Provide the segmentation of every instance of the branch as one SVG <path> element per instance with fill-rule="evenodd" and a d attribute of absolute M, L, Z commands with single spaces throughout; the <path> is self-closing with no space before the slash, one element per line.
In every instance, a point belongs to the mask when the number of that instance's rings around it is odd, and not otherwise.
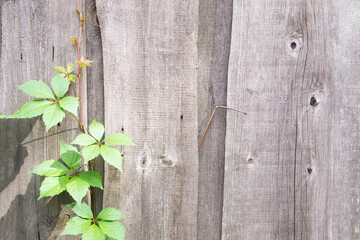
<path fill-rule="evenodd" d="M 228 110 L 231 110 L 239 112 L 245 114 L 243 115 L 247 115 L 247 113 L 243 111 L 239 110 L 238 109 L 224 106 L 215 106 L 210 118 L 202 135 L 200 142 L 198 146 L 198 151 L 199 151 L 203 140 L 209 126 L 217 109 L 220 108 Z"/>

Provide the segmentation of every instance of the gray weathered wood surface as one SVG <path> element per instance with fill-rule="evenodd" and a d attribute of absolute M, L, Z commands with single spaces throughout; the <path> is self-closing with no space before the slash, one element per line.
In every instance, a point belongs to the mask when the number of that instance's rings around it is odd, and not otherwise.
<path fill-rule="evenodd" d="M 360 70 L 359 66 L 360 60 L 358 40 L 360 36 L 359 24 L 360 20 L 360 3 L 356 1 L 309 1 L 303 6 L 296 6 L 296 11 L 300 13 L 301 18 L 294 21 L 301 22 L 302 28 L 301 36 L 303 44 L 298 56 L 299 61 L 295 77 L 297 80 L 294 86 L 297 90 L 297 129 L 295 193 L 295 219 L 296 223 L 295 234 L 296 239 L 359 239 L 360 174 L 359 149 L 360 136 L 358 132 L 360 111 L 359 105 L 360 95 Z"/>
<path fill-rule="evenodd" d="M 127 220 L 123 221 L 127 231 L 126 235 L 128 239 L 195 239 L 197 226 L 198 165 L 197 148 L 197 79 L 196 75 L 197 57 L 197 40 L 198 6 L 197 1 L 190 0 L 180 1 L 141 1 L 128 0 L 120 2 L 102 1 L 97 2 L 98 15 L 100 22 L 104 59 L 105 123 L 108 135 L 115 132 L 123 132 L 132 137 L 137 146 L 123 148 L 124 159 L 122 175 L 117 169 L 105 164 L 104 206 L 110 206 L 122 209 L 127 216 Z"/>
<path fill-rule="evenodd" d="M 223 220 L 222 239 L 292 239 L 294 227 L 294 168 L 296 121 L 296 106 L 295 99 L 298 93 L 293 88 L 297 59 L 294 57 L 287 38 L 292 26 L 288 26 L 286 6 L 282 5 L 283 1 L 262 2 L 248 1 L 235 1 L 233 8 L 233 18 L 228 81 L 227 102 L 228 106 L 245 109 L 248 114 L 246 117 L 230 111 L 227 114 L 225 166 Z"/>
<path fill-rule="evenodd" d="M 233 18 L 227 101 L 229 105 L 245 109 L 250 113 L 246 118 L 231 112 L 227 114 L 224 197 L 222 239 L 359 239 L 359 228 L 358 197 L 360 193 L 359 184 L 359 136 L 357 132 L 359 110 L 358 103 L 360 93 L 357 42 L 359 35 L 359 3 L 355 1 L 271 1 L 266 2 L 246 1 L 234 1 Z"/>
<path fill-rule="evenodd" d="M 84 122 L 88 124 L 94 120 L 105 123 L 107 135 L 116 132 L 124 132 L 134 140 L 137 146 L 120 148 L 124 155 L 123 174 L 97 158 L 94 166 L 104 177 L 105 192 L 96 190 L 97 207 L 117 207 L 128 216 L 122 221 L 126 228 L 126 239 L 197 239 L 201 240 L 276 239 L 360 239 L 360 169 L 359 122 L 360 82 L 359 75 L 360 3 L 354 0 L 332 1 L 288 0 L 259 1 L 205 0 L 126 0 L 122 1 L 88 0 L 79 2 L 88 19 L 85 24 L 83 54 L 95 62 L 85 72 L 83 86 Z M 40 119 L 20 120 L 0 120 L 0 239 L 80 239 L 59 235 L 71 213 L 65 205 L 73 200 L 66 194 L 37 201 L 41 178 L 27 173 L 42 161 L 58 157 L 58 140 L 70 143 L 79 132 L 74 120 L 69 117 L 61 125 L 46 132 Z M 29 98 L 16 87 L 30 79 L 40 79 L 49 83 L 55 72 L 50 67 L 76 60 L 76 51 L 67 40 L 78 33 L 77 15 L 74 10 L 77 1 L 0 0 L 0 114 L 11 114 Z M 249 112 L 247 116 L 232 111 L 218 110 L 205 137 L 201 150 L 197 153 L 197 144 L 215 105 L 227 105 Z"/>
<path fill-rule="evenodd" d="M 226 105 L 227 75 L 231 33 L 232 1 L 204 0 L 199 0 L 199 7 L 198 65 L 198 120 L 199 126 L 198 131 L 200 139 L 215 105 Z M 226 111 L 219 109 L 213 119 L 199 152 L 199 185 L 198 208 L 198 239 L 211 240 L 215 240 L 220 239 L 221 231 L 224 169 L 225 151 L 226 115 Z"/>

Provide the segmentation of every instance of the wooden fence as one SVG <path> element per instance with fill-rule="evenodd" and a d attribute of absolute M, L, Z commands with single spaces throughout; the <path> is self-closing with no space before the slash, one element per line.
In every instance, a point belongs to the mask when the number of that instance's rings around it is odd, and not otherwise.
<path fill-rule="evenodd" d="M 82 97 L 87 121 L 96 120 L 105 124 L 108 134 L 121 131 L 130 136 L 137 145 L 121 149 L 124 155 L 124 170 L 122 174 L 99 159 L 95 168 L 103 174 L 105 189 L 96 193 L 97 205 L 120 208 L 128 217 L 123 222 L 127 230 L 126 239 L 137 240 L 182 239 L 186 240 L 291 239 L 347 240 L 360 238 L 360 31 L 360 2 L 356 0 L 148 0 L 81 0 L 80 5 L 86 12 L 85 40 L 82 54 L 95 62 L 88 70 L 82 87 L 87 90 Z M 70 143 L 79 132 L 73 119 L 67 118 L 64 122 L 45 133 L 44 125 L 39 119 L 21 120 L 0 120 L 0 239 L 12 240 L 37 239 L 74 239 L 74 237 L 59 236 L 72 213 L 66 206 L 72 199 L 66 194 L 37 201 L 41 179 L 28 173 L 41 161 L 59 157 L 58 140 Z M 32 78 L 49 82 L 54 72 L 51 67 L 76 60 L 76 51 L 68 40 L 78 32 L 74 0 L 0 0 L 0 78 L 0 113 L 11 114 L 29 99 L 16 87 Z M 215 105 L 225 105 L 245 110 L 248 116 L 219 109 L 210 126 L 200 151 L 197 151 L 197 144 Z"/>

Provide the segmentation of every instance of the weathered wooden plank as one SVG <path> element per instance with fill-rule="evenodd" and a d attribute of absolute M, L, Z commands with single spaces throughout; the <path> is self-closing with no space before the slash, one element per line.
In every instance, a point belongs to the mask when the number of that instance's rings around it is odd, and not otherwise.
<path fill-rule="evenodd" d="M 198 170 L 197 141 L 197 79 L 196 75 L 197 53 L 196 49 L 197 37 L 198 1 L 189 0 L 177 1 L 154 1 L 126 0 L 121 3 L 112 1 L 96 1 L 100 23 L 104 55 L 105 123 L 108 134 L 121 131 L 128 134 L 138 146 L 123 148 L 124 157 L 123 174 L 106 164 L 105 173 L 104 206 L 119 207 L 128 217 L 123 222 L 127 230 L 126 237 L 130 239 L 196 239 L 197 219 Z"/>
<path fill-rule="evenodd" d="M 356 1 L 304 1 L 302 5 L 295 6 L 300 16 L 300 21 L 294 20 L 299 27 L 299 39 L 303 41 L 299 55 L 296 74 L 297 106 L 296 183 L 295 213 L 296 217 L 295 234 L 295 239 L 359 239 L 360 175 L 359 120 L 360 111 L 359 102 L 360 86 L 358 77 L 360 73 L 359 64 L 360 60 L 358 42 L 360 35 L 358 24 L 360 20 L 360 3 Z"/>
<path fill-rule="evenodd" d="M 203 132 L 215 105 L 226 105 L 226 96 L 228 65 L 230 46 L 231 31 L 232 9 L 232 0 L 199 0 L 199 28 L 198 51 L 198 96 L 199 134 L 198 138 L 200 139 Z M 221 239 L 223 190 L 225 150 L 226 112 L 223 110 L 218 110 L 207 132 L 199 153 L 199 185 L 198 208 L 198 230 L 197 239 L 202 240 Z"/>
<path fill-rule="evenodd" d="M 97 16 L 95 0 L 85 1 L 86 10 L 85 15 L 87 19 L 85 23 L 86 37 L 86 54 L 87 58 L 92 60 L 92 67 L 87 69 L 87 93 L 88 97 L 87 102 L 88 108 L 87 110 L 88 124 L 95 120 L 104 124 L 104 89 L 102 48 L 100 27 Z M 98 188 L 93 188 L 93 191 L 95 191 L 96 207 L 97 212 L 101 211 L 103 203 L 103 191 Z M 104 160 L 100 157 L 94 160 L 94 170 L 98 172 L 103 178 L 104 174 Z"/>
<path fill-rule="evenodd" d="M 64 204 L 74 201 L 66 194 L 62 194 L 58 197 L 43 199 L 37 202 L 41 178 L 28 174 L 37 164 L 46 159 L 57 159 L 59 155 L 58 146 L 58 139 L 69 143 L 78 133 L 75 120 L 68 118 L 59 127 L 55 127 L 45 134 L 45 127 L 39 119 L 23 120 L 0 120 L 0 173 L 1 177 L 0 186 L 0 226 L 2 238 L 7 239 L 74 239 L 74 237 L 57 237 L 67 222 L 69 210 Z M 73 1 L 2 1 L 0 3 L 1 21 L 1 50 L 0 73 L 1 104 L 0 112 L 4 114 L 10 114 L 30 99 L 16 87 L 30 79 L 40 79 L 49 83 L 55 72 L 51 66 L 64 65 L 69 61 L 75 61 L 76 53 L 69 41 L 69 36 L 77 34 L 77 19 Z M 86 99 L 86 92 L 83 98 Z"/>
<path fill-rule="evenodd" d="M 291 17 L 299 14 L 291 8 L 291 4 L 298 1 L 281 1 L 234 1 L 233 8 L 232 36 L 229 69 L 227 102 L 228 106 L 239 108 L 247 112 L 247 116 L 229 111 L 227 115 L 223 219 L 222 239 L 293 239 L 294 231 L 294 170 L 296 142 L 296 87 L 296 72 L 298 48 L 292 49 L 290 42 L 296 35 L 297 25 L 293 25 Z"/>

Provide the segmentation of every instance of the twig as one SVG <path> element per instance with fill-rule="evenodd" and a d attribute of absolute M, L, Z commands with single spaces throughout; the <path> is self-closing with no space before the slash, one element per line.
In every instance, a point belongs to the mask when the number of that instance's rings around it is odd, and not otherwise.
<path fill-rule="evenodd" d="M 198 147 L 198 151 L 199 151 L 203 140 L 209 126 L 213 118 L 215 113 L 218 108 L 222 108 L 223 109 L 236 111 L 245 114 L 243 115 L 247 115 L 247 113 L 243 111 L 239 110 L 238 109 L 224 106 L 215 106 L 210 118 L 203 133 L 200 141 Z"/>
<path fill-rule="evenodd" d="M 77 2 L 77 7 L 79 11 L 79 36 L 77 46 L 78 58 L 79 63 L 80 61 L 80 56 L 82 32 L 82 16 L 80 12 L 79 2 Z M 81 127 L 83 124 L 82 110 L 81 97 L 81 68 L 79 64 L 78 65 L 78 70 L 79 88 L 79 93 L 78 95 L 80 107 L 80 117 Z"/>
<path fill-rule="evenodd" d="M 231 110 L 232 110 L 245 114 L 243 115 L 247 115 L 247 113 L 243 111 L 239 110 L 235 108 L 228 107 L 224 106 L 215 106 L 215 109 L 220 108 Z"/>

